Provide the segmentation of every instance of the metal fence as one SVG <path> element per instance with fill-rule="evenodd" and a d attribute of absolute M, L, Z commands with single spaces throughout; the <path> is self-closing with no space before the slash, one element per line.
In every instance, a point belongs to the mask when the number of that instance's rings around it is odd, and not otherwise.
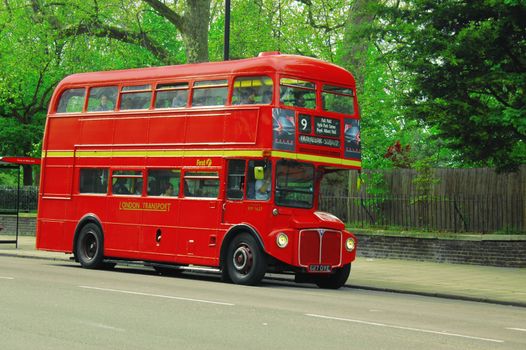
<path fill-rule="evenodd" d="M 409 229 L 456 232 L 476 232 L 487 233 L 491 232 L 514 233 L 526 233 L 525 207 L 526 201 L 521 194 L 511 195 L 483 195 L 419 196 L 415 195 L 373 196 L 364 194 L 350 197 L 344 193 L 336 194 L 321 195 L 321 209 L 332 213 L 354 226 L 361 227 L 391 227 Z"/>
<path fill-rule="evenodd" d="M 17 193 L 17 188 L 6 187 L 0 186 L 0 213 L 5 212 L 11 212 L 16 211 L 17 207 L 17 198 L 19 198 L 19 210 L 22 212 L 29 212 L 37 210 L 38 194 L 38 187 L 34 187 L 30 186 L 26 187 L 21 187 L 19 197 Z"/>

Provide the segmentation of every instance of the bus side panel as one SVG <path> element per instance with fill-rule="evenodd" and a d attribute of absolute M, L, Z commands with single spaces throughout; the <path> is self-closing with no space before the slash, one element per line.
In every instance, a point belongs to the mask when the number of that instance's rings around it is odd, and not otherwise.
<path fill-rule="evenodd" d="M 151 260 L 169 262 L 175 262 L 175 255 L 182 253 L 182 247 L 176 246 L 176 238 L 178 234 L 178 230 L 176 226 L 178 214 L 179 202 L 179 198 L 172 198 L 168 199 L 160 197 L 158 198 L 144 198 L 144 202 L 145 209 L 143 212 L 143 220 L 139 242 L 139 248 L 144 255 L 145 260 Z"/>
<path fill-rule="evenodd" d="M 181 257 L 181 262 L 186 263 L 193 263 L 212 266 L 217 266 L 219 261 L 218 256 L 218 240 L 222 235 L 219 228 L 219 224 L 222 207 L 220 199 L 210 198 L 185 198 L 180 200 L 178 227 L 177 246 L 183 249 L 183 257 Z"/>
<path fill-rule="evenodd" d="M 187 118 L 182 116 L 167 116 L 163 117 L 152 117 L 149 122 L 149 143 L 152 144 L 183 143 L 185 138 L 186 122 Z"/>
<path fill-rule="evenodd" d="M 186 131 L 186 143 L 190 144 L 194 143 L 207 143 L 205 144 L 224 142 L 223 134 L 224 128 L 225 116 L 223 113 L 211 112 L 209 115 L 205 114 L 193 115 L 187 118 Z"/>
<path fill-rule="evenodd" d="M 44 198 L 49 197 L 63 197 L 69 198 L 71 197 L 72 185 L 73 166 L 65 164 L 49 164 L 53 162 L 48 161 L 45 168 L 45 174 L 42 179 L 43 183 L 41 184 L 42 188 L 42 194 Z"/>
<path fill-rule="evenodd" d="M 46 129 L 47 135 L 46 142 L 47 140 L 46 149 L 49 150 L 73 150 L 73 144 L 79 141 L 75 138 L 78 134 L 76 132 L 79 124 L 77 118 L 65 117 L 55 117 L 47 119 L 47 125 Z"/>
<path fill-rule="evenodd" d="M 64 240 L 64 223 L 63 219 L 66 205 L 70 203 L 65 201 L 67 200 L 51 198 L 53 199 L 42 199 L 41 202 L 39 217 L 37 224 L 37 233 L 36 248 L 38 249 L 56 251 L 62 251 L 67 252 L 69 250 Z"/>
<path fill-rule="evenodd" d="M 106 120 L 102 117 L 96 119 L 95 118 L 91 119 L 91 118 L 80 119 L 81 123 L 81 135 L 80 139 L 78 143 L 84 146 L 92 144 L 100 145 L 101 144 L 113 144 L 113 139 L 114 119 L 111 117 L 106 117 Z"/>
<path fill-rule="evenodd" d="M 146 143 L 147 139 L 148 125 L 148 118 L 124 118 L 122 119 L 116 119 L 115 123 L 114 144 L 123 144 Z"/>
<path fill-rule="evenodd" d="M 233 110 L 226 120 L 225 125 L 225 142 L 242 143 L 255 144 L 256 142 L 258 131 L 259 113 L 259 109 L 252 109 L 250 110 Z"/>

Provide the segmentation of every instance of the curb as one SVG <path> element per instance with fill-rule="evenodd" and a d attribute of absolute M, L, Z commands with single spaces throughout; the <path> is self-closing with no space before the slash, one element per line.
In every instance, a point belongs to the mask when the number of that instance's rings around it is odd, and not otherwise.
<path fill-rule="evenodd" d="M 7 257 L 23 258 L 28 259 L 42 260 L 55 261 L 70 261 L 70 258 L 67 256 L 63 257 L 65 258 L 51 257 L 39 256 L 27 254 L 22 254 L 8 253 L 0 252 L 0 256 Z"/>
<path fill-rule="evenodd" d="M 446 299 L 466 301 L 486 303 L 493 304 L 509 306 L 521 307 L 526 308 L 526 302 L 506 301 L 494 299 L 473 297 L 462 295 L 453 294 L 416 291 L 397 289 L 355 285 L 349 284 L 344 285 L 346 288 L 367 290 L 381 292 L 385 292 L 403 294 L 415 295 L 427 297 L 432 297 Z"/>

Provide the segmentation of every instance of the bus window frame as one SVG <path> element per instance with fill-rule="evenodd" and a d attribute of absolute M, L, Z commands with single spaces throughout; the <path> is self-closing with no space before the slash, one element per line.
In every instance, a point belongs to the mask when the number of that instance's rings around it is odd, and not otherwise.
<path fill-rule="evenodd" d="M 85 114 L 90 113 L 88 114 L 95 113 L 114 113 L 118 111 L 117 108 L 119 102 L 120 96 L 120 90 L 121 86 L 120 85 L 115 83 L 116 84 L 106 85 L 90 85 L 86 86 L 87 93 L 86 93 L 84 106 L 83 111 L 82 113 Z M 113 109 L 110 110 L 100 111 L 95 110 L 91 111 L 88 110 L 90 94 L 93 89 L 98 89 L 101 88 L 116 88 L 116 97 L 114 103 Z"/>
<path fill-rule="evenodd" d="M 274 104 L 276 93 L 276 81 L 275 76 L 267 73 L 263 73 L 259 75 L 249 74 L 240 74 L 231 76 L 229 80 L 229 92 L 228 105 L 233 106 L 239 107 L 254 106 L 269 106 Z M 272 83 L 271 90 L 272 94 L 270 102 L 266 103 L 261 103 L 243 104 L 241 103 L 233 104 L 234 91 L 235 87 L 234 85 L 237 78 L 266 78 L 270 79 Z"/>
<path fill-rule="evenodd" d="M 144 181 L 144 176 L 145 172 L 144 169 L 132 168 L 116 168 L 111 170 L 109 178 L 109 184 L 110 190 L 107 194 L 112 196 L 116 196 L 123 197 L 121 196 L 144 197 L 144 190 L 145 186 Z M 121 178 L 133 178 L 142 180 L 142 184 L 141 193 L 137 194 L 133 192 L 128 193 L 120 194 L 114 192 L 114 185 L 113 180 L 114 178 L 118 179 Z M 124 171 L 134 172 L 138 172 L 141 174 L 119 174 L 115 175 L 115 172 L 126 172 Z"/>
<path fill-rule="evenodd" d="M 124 83 L 119 85 L 118 94 L 118 99 L 116 103 L 118 107 L 113 111 L 124 112 L 128 112 L 147 111 L 152 110 L 153 97 L 154 93 L 153 86 L 155 84 L 149 81 L 147 82 L 134 82 L 133 85 L 128 85 Z M 150 99 L 149 104 L 147 108 L 142 108 L 122 109 L 121 105 L 123 100 L 123 95 L 128 95 L 140 93 L 145 93 L 150 91 Z M 128 87 L 139 87 L 141 86 L 149 86 L 149 89 L 128 90 L 123 90 Z"/>
<path fill-rule="evenodd" d="M 78 182 L 75 187 L 77 191 L 76 194 L 83 196 L 98 196 L 105 197 L 109 195 L 110 191 L 110 167 L 106 166 L 101 167 L 99 166 L 79 166 L 76 175 L 76 181 Z M 99 170 L 106 171 L 106 192 L 87 192 L 81 191 L 81 183 L 82 185 L 81 178 L 83 169 L 84 170 Z"/>
<path fill-rule="evenodd" d="M 357 114 L 357 106 L 356 89 L 350 86 L 338 85 L 329 82 L 319 81 L 319 89 L 318 98 L 320 99 L 319 104 L 320 111 L 324 113 L 344 115 L 347 116 L 353 116 Z M 323 97 L 323 93 L 333 94 L 339 96 L 352 97 L 353 108 L 352 113 L 345 113 L 332 110 L 325 109 Z M 324 89 L 325 85 L 329 86 L 341 88 L 350 90 L 352 94 L 334 92 Z"/>
<path fill-rule="evenodd" d="M 299 108 L 311 111 L 319 111 L 320 105 L 320 96 L 321 94 L 319 90 L 322 83 L 318 80 L 307 78 L 302 78 L 291 75 L 284 74 L 280 74 L 277 78 L 276 92 L 280 108 L 286 108 L 295 109 Z M 314 92 L 315 96 L 314 102 L 315 104 L 314 108 L 304 107 L 306 106 L 286 105 L 281 99 L 281 87 L 283 86 L 301 90 L 310 91 Z M 283 79 L 290 79 L 295 80 L 302 81 L 314 84 L 314 88 L 304 88 L 296 85 L 286 84 L 282 84 L 281 81 Z"/>
<path fill-rule="evenodd" d="M 182 191 L 180 191 L 180 197 L 182 194 L 182 198 L 198 200 L 218 200 L 222 198 L 222 191 L 224 191 L 225 186 L 222 180 L 222 171 L 221 167 L 205 168 L 194 168 L 191 167 L 187 168 L 182 169 L 181 177 Z M 195 180 L 217 180 L 217 194 L 215 197 L 190 195 L 186 194 L 186 179 Z M 192 175 L 188 176 L 189 173 L 213 173 L 218 176 Z"/>
<path fill-rule="evenodd" d="M 62 89 L 58 95 L 58 97 L 55 102 L 55 104 L 53 109 L 53 113 L 61 116 L 68 115 L 72 115 L 70 114 L 76 115 L 85 113 L 85 111 L 87 107 L 87 98 L 89 91 L 89 87 L 84 85 L 80 86 L 66 86 Z M 84 89 L 84 101 L 82 105 L 82 110 L 79 112 L 59 112 L 58 110 L 60 103 L 61 100 L 64 93 L 70 90 L 78 90 L 76 89 L 81 90 L 79 89 Z"/>
<path fill-rule="evenodd" d="M 152 110 L 161 111 L 174 110 L 180 109 L 189 108 L 189 102 L 190 102 L 192 82 L 188 79 L 183 80 L 175 80 L 157 81 L 152 83 L 153 89 L 152 87 L 153 92 L 152 99 Z M 156 107 L 158 92 L 165 92 L 167 91 L 187 91 L 187 97 L 185 106 L 177 107 Z M 159 88 L 160 85 L 169 85 L 167 84 L 175 85 L 186 84 L 186 87 L 179 87 L 160 89 Z"/>
<path fill-rule="evenodd" d="M 187 103 L 188 108 L 196 109 L 205 108 L 223 108 L 231 105 L 232 83 L 232 77 L 223 75 L 218 77 L 205 77 L 198 79 L 194 79 L 189 83 L 191 84 L 190 88 L 191 92 L 189 96 L 188 105 Z M 199 105 L 194 105 L 194 95 L 196 90 L 209 89 L 216 89 L 225 88 L 226 86 L 227 92 L 225 98 L 224 104 L 215 105 L 205 105 L 207 104 Z M 208 81 L 226 81 L 225 84 L 210 85 L 196 86 L 196 84 Z"/>
<path fill-rule="evenodd" d="M 181 190 L 183 186 L 182 187 L 183 172 L 181 167 L 158 167 L 152 166 L 154 167 L 149 167 L 145 169 L 144 174 L 147 181 L 143 181 L 146 185 L 143 189 L 144 196 L 147 198 L 163 198 L 170 199 L 181 198 L 182 194 Z M 150 171 L 171 171 L 175 172 L 179 174 L 179 184 L 177 190 L 177 194 L 170 196 L 163 195 L 161 190 L 159 195 L 149 194 L 148 189 L 150 186 Z M 175 186 L 174 189 L 175 191 Z"/>

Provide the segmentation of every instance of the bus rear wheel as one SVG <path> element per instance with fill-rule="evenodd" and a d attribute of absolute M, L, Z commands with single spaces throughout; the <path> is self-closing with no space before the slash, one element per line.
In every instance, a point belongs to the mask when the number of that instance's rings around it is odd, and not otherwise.
<path fill-rule="evenodd" d="M 328 289 L 338 289 L 344 285 L 349 277 L 351 268 L 351 264 L 347 264 L 341 268 L 335 270 L 332 274 L 324 276 L 315 276 L 314 282 L 319 288 Z"/>
<path fill-rule="evenodd" d="M 261 281 L 265 274 L 267 267 L 267 260 L 264 252 L 254 237 L 247 233 L 242 233 L 237 236 L 230 242 L 227 253 L 226 262 L 226 267 L 228 276 L 231 281 L 236 284 L 249 285 L 256 285 Z"/>
<path fill-rule="evenodd" d="M 99 226 L 93 223 L 88 223 L 82 228 L 77 237 L 75 248 L 75 258 L 78 260 L 82 267 L 92 269 L 100 268 L 104 266 L 103 261 L 103 236 Z"/>

